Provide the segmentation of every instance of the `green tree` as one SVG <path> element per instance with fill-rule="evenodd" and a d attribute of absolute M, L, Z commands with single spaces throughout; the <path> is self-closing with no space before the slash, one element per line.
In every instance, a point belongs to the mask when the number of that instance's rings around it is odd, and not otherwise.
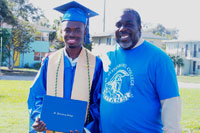
<path fill-rule="evenodd" d="M 62 17 L 58 17 L 60 18 L 54 20 L 53 23 L 52 29 L 53 27 L 53 29 L 58 31 L 62 29 L 61 28 Z"/>
<path fill-rule="evenodd" d="M 149 31 L 155 34 L 156 35 L 158 35 L 164 37 L 168 39 L 178 39 L 178 35 L 179 31 L 178 29 L 169 29 L 162 25 L 163 24 L 158 24 L 157 26 L 148 30 Z"/>
<path fill-rule="evenodd" d="M 184 65 L 184 63 L 183 59 L 179 56 L 170 55 L 168 56 L 172 59 L 174 66 L 176 70 L 177 75 L 180 75 L 180 71 L 181 67 L 185 66 Z"/>
<path fill-rule="evenodd" d="M 53 24 L 52 28 L 57 31 L 55 33 L 51 33 L 55 35 L 52 35 L 52 39 L 50 39 L 54 41 L 51 41 L 52 46 L 53 48 L 58 50 L 59 49 L 64 47 L 65 45 L 64 41 L 62 37 L 61 28 L 62 17 L 58 17 L 60 18 L 54 20 L 53 23 Z"/>
<path fill-rule="evenodd" d="M 184 65 L 184 62 L 182 58 L 179 56 L 177 56 L 176 59 L 177 73 L 177 75 L 180 75 L 180 71 L 181 67 L 185 66 Z"/>
<path fill-rule="evenodd" d="M 49 35 L 49 40 L 51 44 L 52 44 L 52 43 L 56 38 L 56 31 L 52 32 L 50 32 Z"/>
<path fill-rule="evenodd" d="M 5 28 L 2 28 L 2 33 L 1 31 L 0 37 L 2 37 L 2 52 L 3 50 L 2 55 L 2 64 L 5 63 L 7 64 L 9 62 L 6 62 L 7 57 L 10 57 L 10 51 L 9 47 L 10 49 L 11 39 L 11 34 L 9 30 Z"/>
<path fill-rule="evenodd" d="M 92 49 L 92 44 L 85 44 L 84 42 L 83 46 L 87 49 L 91 51 Z"/>
<path fill-rule="evenodd" d="M 176 56 L 172 55 L 169 54 L 168 56 L 172 59 L 174 66 L 175 68 L 176 64 Z"/>
<path fill-rule="evenodd" d="M 8 24 L 12 24 L 11 25 L 16 23 L 16 20 L 13 14 L 9 8 L 8 6 L 8 2 L 5 0 L 0 0 L 0 14 L 3 18 L 4 21 L 2 21 Z"/>
<path fill-rule="evenodd" d="M 49 21 L 46 17 L 42 17 L 37 23 L 39 25 L 43 27 L 45 27 L 50 28 L 51 24 L 50 26 Z"/>
<path fill-rule="evenodd" d="M 9 59 L 9 68 L 12 69 L 13 69 L 14 65 L 16 62 L 19 55 L 19 53 L 27 53 L 31 51 L 31 47 L 30 47 L 29 43 L 33 41 L 35 39 L 33 39 L 35 31 L 30 24 L 24 21 L 20 21 L 20 23 L 14 27 L 12 29 L 12 39 L 11 44 L 9 49 L 13 50 L 12 51 L 12 57 L 10 55 L 10 59 L 11 57 L 12 59 L 12 64 Z"/>
<path fill-rule="evenodd" d="M 53 44 L 54 49 L 58 49 L 57 50 L 64 47 L 65 45 L 63 38 L 60 36 L 59 38 L 57 37 L 55 42 Z"/>
<path fill-rule="evenodd" d="M 44 17 L 42 10 L 39 8 L 34 7 L 32 3 L 29 3 L 29 0 L 6 0 L 8 1 L 8 5 L 13 14 L 16 18 L 17 19 L 23 20 L 29 22 L 27 21 L 37 22 L 42 17 Z"/>
<path fill-rule="evenodd" d="M 11 33 L 11 38 L 10 45 L 7 45 L 7 51 L 11 52 L 9 55 L 8 53 L 9 60 L 8 65 L 9 63 L 9 68 L 13 68 L 17 58 L 19 55 L 19 53 L 25 53 L 30 52 L 31 47 L 30 49 L 29 43 L 34 40 L 30 38 L 32 38 L 33 37 L 34 31 L 32 27 L 29 23 L 32 22 L 36 22 L 40 20 L 40 18 L 44 17 L 43 13 L 41 10 L 41 9 L 35 7 L 27 0 L 1 0 L 0 3 L 0 11 L 4 20 L 4 22 L 9 24 L 12 26 Z M 4 40 L 7 38 L 3 37 L 3 41 Z"/>

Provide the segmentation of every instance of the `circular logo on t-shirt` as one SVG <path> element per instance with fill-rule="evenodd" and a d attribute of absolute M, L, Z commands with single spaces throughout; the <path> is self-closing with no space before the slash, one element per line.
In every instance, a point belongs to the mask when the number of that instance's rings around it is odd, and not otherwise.
<path fill-rule="evenodd" d="M 105 83 L 103 93 L 103 98 L 107 101 L 113 103 L 120 103 L 125 102 L 129 100 L 129 98 L 133 97 L 132 91 L 133 89 L 134 84 L 134 80 L 133 73 L 130 67 L 127 66 L 127 64 L 120 64 L 118 65 L 106 73 Z"/>

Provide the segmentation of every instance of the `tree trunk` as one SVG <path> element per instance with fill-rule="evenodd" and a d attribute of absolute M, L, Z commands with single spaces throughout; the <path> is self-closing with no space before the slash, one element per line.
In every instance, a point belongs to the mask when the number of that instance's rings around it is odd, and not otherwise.
<path fill-rule="evenodd" d="M 15 64 L 18 58 L 19 52 L 17 51 L 16 50 L 17 54 L 16 59 L 15 56 L 15 52 L 13 52 L 13 69 L 15 66 Z"/>
<path fill-rule="evenodd" d="M 180 68 L 181 67 L 177 66 L 177 75 L 180 75 Z"/>
<path fill-rule="evenodd" d="M 11 67 L 11 53 L 9 52 L 9 57 L 8 68 L 10 71 Z M 10 46 L 8 49 L 10 50 L 8 51 L 11 51 L 11 50 Z"/>

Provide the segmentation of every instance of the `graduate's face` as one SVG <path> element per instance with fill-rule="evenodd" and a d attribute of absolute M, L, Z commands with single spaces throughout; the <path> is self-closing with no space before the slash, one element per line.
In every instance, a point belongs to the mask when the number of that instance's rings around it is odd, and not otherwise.
<path fill-rule="evenodd" d="M 117 29 L 115 33 L 116 37 L 116 40 L 123 49 L 130 49 L 134 47 L 137 43 L 140 37 L 141 33 L 141 26 L 138 25 L 136 19 L 136 18 L 133 14 L 129 13 L 124 13 L 120 18 L 120 19 L 116 24 Z"/>
<path fill-rule="evenodd" d="M 64 21 L 62 24 L 62 35 L 65 42 L 66 47 L 69 48 L 74 48 L 81 47 L 84 40 L 85 28 L 85 27 L 84 23 L 76 21 Z"/>

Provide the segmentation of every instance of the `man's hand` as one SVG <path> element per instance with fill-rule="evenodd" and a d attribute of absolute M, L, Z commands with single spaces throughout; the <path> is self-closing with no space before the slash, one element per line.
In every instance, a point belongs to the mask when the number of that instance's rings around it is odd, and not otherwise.
<path fill-rule="evenodd" d="M 51 55 L 51 54 L 55 52 L 49 52 L 51 53 L 46 53 L 44 57 L 42 59 L 41 64 L 43 64 L 45 59 Z"/>
<path fill-rule="evenodd" d="M 47 130 L 46 125 L 43 121 L 40 121 L 40 118 L 36 118 L 36 119 L 32 126 L 34 129 L 35 130 L 38 132 L 46 131 Z"/>

